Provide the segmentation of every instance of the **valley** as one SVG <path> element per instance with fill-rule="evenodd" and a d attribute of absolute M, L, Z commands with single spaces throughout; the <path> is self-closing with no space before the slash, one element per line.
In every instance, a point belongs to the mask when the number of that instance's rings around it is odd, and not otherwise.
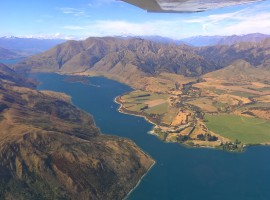
<path fill-rule="evenodd" d="M 270 200 L 270 22 L 270 0 L 141 0 L 15 1 L 1 1 L 0 60 L 0 200 Z"/>
<path fill-rule="evenodd" d="M 270 83 L 269 60 L 270 39 L 266 39 L 262 42 L 234 44 L 230 46 L 201 47 L 197 48 L 185 45 L 163 44 L 136 38 L 122 39 L 109 37 L 111 38 L 89 38 L 84 41 L 69 41 L 39 55 L 34 56 L 15 65 L 14 69 L 26 72 L 51 72 L 82 77 L 82 82 L 84 76 L 103 76 L 127 84 L 135 89 L 131 92 L 115 99 L 121 105 L 120 112 L 143 116 L 156 126 L 151 132 L 162 140 L 168 142 L 178 142 L 189 146 L 212 147 L 232 151 L 242 151 L 246 145 L 257 144 L 269 144 L 270 140 L 267 132 L 270 115 L 269 107 Z M 233 128 L 227 133 L 221 130 L 227 126 L 225 122 L 216 127 L 210 126 L 215 119 L 226 119 L 226 116 L 232 116 L 243 128 Z M 241 120 L 247 118 L 255 121 L 260 120 L 266 121 L 260 125 L 259 132 L 245 133 L 250 124 L 241 124 Z M 252 135 L 267 135 L 256 142 L 248 139 Z"/>

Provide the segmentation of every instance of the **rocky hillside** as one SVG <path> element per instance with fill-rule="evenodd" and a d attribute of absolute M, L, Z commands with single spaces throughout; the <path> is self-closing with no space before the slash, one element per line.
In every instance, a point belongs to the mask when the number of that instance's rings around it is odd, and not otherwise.
<path fill-rule="evenodd" d="M 167 72 L 185 75 L 186 76 L 196 76 L 215 70 L 216 66 L 206 60 L 201 56 L 197 55 L 192 48 L 185 45 L 166 44 L 158 43 L 137 38 L 126 39 L 116 38 L 90 38 L 83 41 L 69 41 L 41 54 L 32 57 L 20 63 L 16 67 L 17 70 L 26 69 L 38 72 L 52 72 L 75 73 L 90 71 L 95 71 L 104 72 L 121 76 L 130 76 L 134 74 L 155 75 L 163 72 Z"/>
<path fill-rule="evenodd" d="M 269 70 L 270 56 L 270 38 L 269 38 L 257 43 L 250 42 L 242 43 L 238 43 L 231 46 L 223 45 L 219 45 L 210 47 L 206 47 L 198 48 L 196 52 L 210 62 L 212 62 L 220 68 L 226 67 L 236 60 L 240 59 L 244 60 L 248 62 L 253 66 L 257 67 L 268 68 Z"/>
<path fill-rule="evenodd" d="M 91 116 L 73 106 L 70 102 L 70 98 L 64 94 L 46 91 L 40 92 L 30 88 L 29 85 L 33 85 L 31 81 L 21 78 L 7 67 L 1 64 L 0 69 L 0 186 L 0 199 L 93 199 L 123 199 L 153 164 L 153 160 L 143 152 L 131 141 L 112 136 L 102 135 L 96 126 Z M 23 81 L 25 87 L 21 86 Z"/>
<path fill-rule="evenodd" d="M 229 81 L 237 83 L 242 82 L 249 82 L 254 81 L 263 82 L 269 80 L 270 75 L 270 71 L 263 68 L 257 68 L 253 66 L 249 63 L 243 60 L 237 60 L 233 62 L 233 63 L 226 67 L 216 71 L 208 73 L 203 76 L 205 78 L 210 78 Z"/>
<path fill-rule="evenodd" d="M 21 76 L 13 70 L 11 69 L 7 66 L 1 63 L 0 64 L 0 78 L 1 82 L 5 82 L 9 81 L 12 82 L 13 85 L 18 86 L 23 86 L 33 88 L 35 87 L 35 82 L 31 80 L 28 80 Z"/>

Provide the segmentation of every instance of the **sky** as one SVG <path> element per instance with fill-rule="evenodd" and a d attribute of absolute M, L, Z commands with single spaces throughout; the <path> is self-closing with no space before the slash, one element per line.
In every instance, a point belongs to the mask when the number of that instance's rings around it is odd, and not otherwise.
<path fill-rule="evenodd" d="M 198 13 L 147 13 L 146 11 L 118 0 L 16 0 L 2 0 L 1 5 L 0 20 L 0 37 L 5 36 L 30 37 L 51 38 L 78 39 L 82 39 L 93 36 L 127 36 L 158 35 L 175 39 L 180 39 L 200 35 L 231 35 L 235 34 L 240 35 L 251 33 L 259 33 L 270 34 L 270 0 L 238 6 L 230 7 Z"/>

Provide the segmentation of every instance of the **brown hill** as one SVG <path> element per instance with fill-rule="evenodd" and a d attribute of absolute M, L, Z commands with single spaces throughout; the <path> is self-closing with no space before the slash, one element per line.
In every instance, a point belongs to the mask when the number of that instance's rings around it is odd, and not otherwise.
<path fill-rule="evenodd" d="M 230 65 L 222 69 L 212 72 L 206 74 L 202 77 L 208 78 L 212 78 L 234 82 L 249 81 L 247 82 L 254 81 L 258 81 L 260 82 L 265 80 L 269 80 L 270 75 L 270 71 L 252 66 L 251 64 L 243 60 L 236 60 Z"/>
<path fill-rule="evenodd" d="M 134 143 L 126 139 L 122 139 L 117 137 L 101 135 L 99 129 L 96 127 L 92 117 L 70 104 L 69 99 L 66 95 L 59 93 L 45 91 L 40 92 L 27 87 L 19 86 L 23 79 L 15 79 L 18 75 L 9 80 L 9 75 L 14 75 L 14 71 L 3 65 L 0 65 L 0 74 L 5 76 L 0 76 L 0 195 L 0 199 L 105 199 L 123 199 L 150 167 L 153 163 L 152 159 L 138 148 Z"/>
<path fill-rule="evenodd" d="M 0 64 L 0 79 L 3 81 L 11 81 L 13 85 L 14 84 L 18 86 L 24 86 L 32 88 L 36 87 L 35 86 L 35 82 L 27 79 L 17 74 L 16 72 L 5 65 L 1 63 Z"/>
<path fill-rule="evenodd" d="M 125 39 L 108 37 L 106 38 L 92 38 L 82 41 L 69 41 L 46 52 L 32 57 L 20 63 L 16 67 L 17 70 L 27 69 L 28 70 L 38 72 L 59 72 L 70 73 L 90 71 L 96 71 L 113 74 L 120 76 L 130 76 L 134 74 L 155 75 L 164 72 L 169 72 L 178 74 L 182 74 L 186 76 L 197 76 L 216 69 L 215 65 L 211 64 L 195 53 L 192 48 L 184 45 L 166 44 L 161 44 L 137 38 L 133 38 Z"/>
<path fill-rule="evenodd" d="M 270 35 L 267 35 L 259 33 L 250 33 L 252 34 L 242 35 L 238 35 L 226 36 L 220 39 L 218 42 L 219 45 L 232 45 L 237 43 L 252 42 L 254 43 L 263 41 L 264 40 L 267 38 L 270 38 Z"/>
<path fill-rule="evenodd" d="M 270 57 L 270 38 L 269 38 L 257 43 L 252 42 L 238 43 L 231 46 L 223 45 L 219 45 L 215 46 L 198 48 L 196 52 L 210 62 L 212 62 L 220 68 L 226 67 L 236 60 L 241 59 L 246 61 L 250 63 L 251 65 L 269 69 Z"/>
<path fill-rule="evenodd" d="M 209 47 L 202 47 L 198 48 L 185 45 L 181 45 L 158 43 L 138 38 L 129 38 L 125 39 L 121 38 L 105 37 L 107 38 L 89 38 L 83 41 L 69 41 L 41 54 L 32 57 L 19 63 L 15 66 L 15 70 L 19 70 L 35 72 L 55 72 L 76 75 L 98 75 L 107 77 L 127 84 L 137 89 L 141 89 L 152 88 L 151 91 L 161 92 L 174 89 L 174 83 L 159 75 L 163 73 L 178 74 L 186 76 L 196 77 L 221 69 L 230 65 L 237 60 L 243 60 L 255 67 L 253 71 L 259 69 L 269 70 L 270 58 L 270 39 L 267 39 L 262 42 L 254 43 L 240 43 L 230 46 L 220 45 Z M 253 74 L 259 75 L 259 71 Z"/>

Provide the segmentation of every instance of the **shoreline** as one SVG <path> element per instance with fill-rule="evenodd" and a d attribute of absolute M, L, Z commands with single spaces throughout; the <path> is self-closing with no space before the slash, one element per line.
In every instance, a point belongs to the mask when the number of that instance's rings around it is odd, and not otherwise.
<path fill-rule="evenodd" d="M 114 102 L 118 104 L 119 105 L 121 106 L 117 109 L 118 111 L 118 112 L 128 115 L 136 116 L 137 117 L 141 117 L 143 118 L 148 122 L 154 125 L 154 126 L 158 126 L 152 122 L 144 116 L 140 115 L 133 114 L 129 113 L 127 113 L 122 110 L 121 109 L 123 105 L 117 100 L 120 96 L 118 96 L 114 98 Z M 143 179 L 151 170 L 154 166 L 155 166 L 156 162 L 157 161 L 153 160 L 154 161 L 153 163 L 146 172 L 139 180 L 136 185 L 132 188 L 123 200 L 127 200 L 128 198 L 132 193 L 140 184 Z M 143 151 L 144 153 L 148 155 L 147 153 Z M 149 134 L 152 130 L 148 132 Z"/>
<path fill-rule="evenodd" d="M 147 173 L 144 173 L 142 177 L 141 177 L 137 183 L 129 192 L 126 196 L 126 197 L 123 198 L 123 200 L 127 200 L 130 195 L 131 195 L 133 191 L 135 191 L 137 187 L 138 187 L 145 176 L 149 173 L 151 169 L 155 166 L 156 162 L 157 161 L 153 160 L 154 162 L 149 168 L 146 172 Z"/>
<path fill-rule="evenodd" d="M 126 197 L 123 198 L 123 200 L 127 200 L 128 198 L 132 193 L 132 192 L 136 190 L 136 189 L 140 184 L 143 179 L 151 170 L 155 165 L 156 163 L 157 162 L 153 159 L 154 162 L 153 163 L 149 168 L 143 175 L 139 180 L 136 185 L 132 188 L 126 196 Z M 119 105 L 121 106 L 117 109 L 118 111 L 118 112 L 128 115 L 136 116 L 137 117 L 141 117 L 143 118 L 148 122 L 154 125 L 154 126 L 158 126 L 152 122 L 144 116 L 140 115 L 133 114 L 129 113 L 127 113 L 122 110 L 121 109 L 123 105 L 117 100 L 120 96 L 118 96 L 114 98 L 114 102 L 118 104 Z M 145 154 L 149 156 L 146 152 L 142 151 Z M 152 130 L 148 132 L 149 134 Z"/>
<path fill-rule="evenodd" d="M 155 136 L 159 138 L 160 139 L 154 132 L 154 128 L 159 126 L 153 122 L 146 117 L 147 116 L 132 113 L 126 112 L 122 110 L 123 105 L 120 100 L 117 99 L 120 98 L 121 95 L 114 98 L 114 102 L 121 106 L 118 108 L 118 112 L 128 115 L 130 115 L 143 118 L 148 122 L 151 124 L 153 124 L 153 126 L 152 130 L 148 131 L 147 133 Z M 174 142 L 170 142 L 161 140 L 163 141 L 161 142 L 170 143 L 176 143 L 180 145 L 182 145 L 188 148 L 203 148 L 215 150 L 222 150 L 219 146 L 215 146 L 199 145 L 189 145 L 184 143 Z M 239 152 L 237 151 L 226 151 L 229 152 Z M 245 145 L 245 147 L 251 146 L 253 145 Z M 266 144 L 257 144 L 260 146 Z M 244 152 L 246 150 L 244 150 L 240 152 Z"/>
<path fill-rule="evenodd" d="M 116 98 L 115 96 L 114 102 L 118 104 L 119 105 L 121 106 L 118 108 L 118 110 L 119 112 L 124 114 L 129 115 L 135 116 L 143 118 L 148 122 L 153 125 L 155 126 L 153 127 L 158 126 L 158 125 L 153 122 L 146 117 L 147 116 L 131 113 L 129 113 L 122 110 L 123 105 L 120 101 L 116 100 L 121 96 L 117 96 Z"/>
<path fill-rule="evenodd" d="M 139 179 L 134 187 L 127 193 L 123 199 L 123 200 L 127 200 L 128 198 L 132 193 L 132 192 L 136 190 L 136 189 L 140 184 L 143 179 L 151 170 L 155 165 L 157 163 L 152 156 L 139 147 L 134 141 L 129 138 L 123 138 L 130 141 L 136 146 L 137 146 L 142 153 L 150 158 L 153 162 L 146 171 Z M 82 111 L 87 113 L 87 115 L 91 116 L 93 119 L 95 119 L 93 115 L 87 112 L 83 109 L 78 108 L 75 104 L 74 105 L 72 101 L 70 98 L 70 103 Z M 118 102 L 117 101 L 118 96 L 114 98 L 114 102 L 122 106 L 122 104 Z M 100 135 L 104 135 L 109 136 L 108 134 L 100 133 Z M 71 96 L 66 94 L 66 93 L 61 93 L 63 94 L 64 94 L 71 98 Z M 97 128 L 98 126 L 96 124 L 95 120 L 94 120 L 94 124 Z M 45 90 L 44 90 L 36 89 L 39 91 L 47 91 Z M 92 85 L 91 86 L 99 87 L 101 86 Z M 62 75 L 64 74 L 57 73 L 56 74 Z M 56 93 L 60 93 L 62 92 L 54 92 Z M 138 117 L 142 117 L 140 116 L 138 115 Z M 83 84 L 82 82 L 79 83 Z M 119 108 L 118 111 L 120 112 Z M 149 120 L 146 121 L 150 122 Z M 50 90 L 46 90 L 48 91 L 50 91 Z M 127 114 L 129 113 L 124 113 Z M 116 135 L 111 135 L 114 136 Z M 116 136 L 119 137 L 121 136 Z M 53 92 L 55 91 L 51 91 Z M 122 111 L 121 113 L 123 113 Z"/>

